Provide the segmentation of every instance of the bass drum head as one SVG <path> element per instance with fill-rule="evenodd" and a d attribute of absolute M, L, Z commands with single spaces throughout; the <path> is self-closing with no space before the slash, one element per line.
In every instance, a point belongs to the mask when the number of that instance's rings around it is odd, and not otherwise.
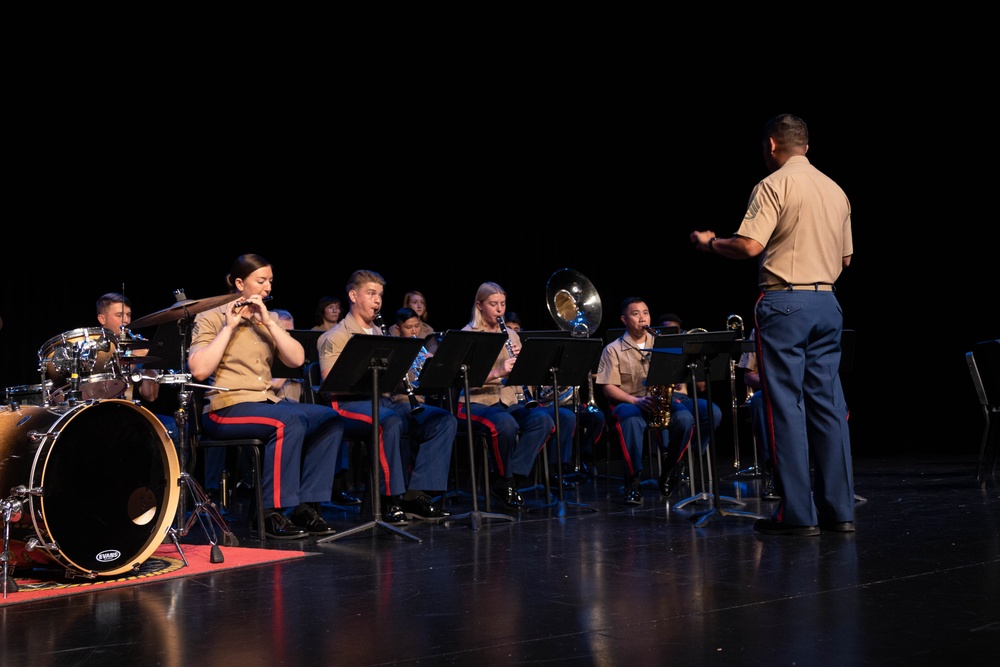
<path fill-rule="evenodd" d="M 42 488 L 42 495 L 30 497 L 31 517 L 42 544 L 54 543 L 57 547 L 48 549 L 49 555 L 61 564 L 88 574 L 114 575 L 132 571 L 148 558 L 163 541 L 175 516 L 179 499 L 179 468 L 175 449 L 165 428 L 150 411 L 129 401 L 111 399 L 73 407 L 55 422 L 37 453 L 31 472 L 31 486 Z"/>

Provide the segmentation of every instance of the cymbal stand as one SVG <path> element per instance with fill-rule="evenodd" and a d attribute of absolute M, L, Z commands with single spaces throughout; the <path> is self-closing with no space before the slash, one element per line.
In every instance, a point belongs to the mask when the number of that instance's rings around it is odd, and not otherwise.
<path fill-rule="evenodd" d="M 186 381 L 178 392 L 178 408 L 173 414 L 178 430 L 178 460 L 180 471 L 178 484 L 181 488 L 175 524 L 168 532 L 184 563 L 188 565 L 180 545 L 178 536 L 182 537 L 187 535 L 195 521 L 200 524 L 211 546 L 210 555 L 210 563 L 224 563 L 224 557 L 219 547 L 215 525 L 219 526 L 223 534 L 223 538 L 225 546 L 238 546 L 238 541 L 226 522 L 203 488 L 190 474 L 187 469 L 187 449 L 190 445 L 188 434 L 188 420 L 186 408 L 192 396 L 191 387 L 199 387 L 227 391 L 227 388 L 191 383 L 189 374 L 181 374 Z M 180 337 L 180 358 L 182 367 L 186 362 L 186 348 L 185 344 L 186 330 L 189 318 L 185 317 L 177 321 Z M 191 494 L 194 503 L 190 517 L 187 516 L 185 491 Z"/>

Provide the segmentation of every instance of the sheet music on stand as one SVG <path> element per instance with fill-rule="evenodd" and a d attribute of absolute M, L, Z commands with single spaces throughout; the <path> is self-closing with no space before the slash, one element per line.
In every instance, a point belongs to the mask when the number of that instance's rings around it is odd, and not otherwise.
<path fill-rule="evenodd" d="M 449 389 L 460 388 L 468 395 L 472 387 L 480 387 L 485 383 L 494 363 L 500 354 L 507 337 L 500 333 L 454 330 L 448 330 L 438 338 L 437 351 L 425 361 L 415 391 L 422 394 L 435 394 Z M 479 531 L 484 519 L 497 519 L 513 523 L 514 517 L 504 514 L 479 511 L 475 475 L 472 419 L 465 419 L 471 482 L 472 512 L 451 516 L 442 523 L 446 526 L 469 518 L 473 531 Z"/>
<path fill-rule="evenodd" d="M 421 542 L 420 538 L 382 520 L 380 503 L 379 446 L 379 399 L 382 393 L 390 392 L 397 386 L 411 366 L 422 346 L 422 340 L 417 338 L 395 337 L 377 335 L 355 334 L 348 341 L 336 362 L 321 385 L 320 392 L 332 395 L 365 395 L 370 397 L 372 402 L 372 430 L 370 442 L 372 484 L 372 519 L 365 524 L 316 540 L 320 543 L 336 540 L 372 528 L 378 528 Z"/>
<path fill-rule="evenodd" d="M 646 382 L 653 384 L 672 384 L 683 381 L 689 383 L 694 407 L 695 426 L 700 439 L 698 406 L 697 383 L 707 381 L 706 401 L 710 410 L 713 403 L 711 391 L 712 382 L 724 379 L 729 357 L 739 352 L 741 344 L 738 339 L 738 331 L 728 331 L 672 335 L 657 337 Z M 719 481 L 716 458 L 714 453 L 715 433 L 714 420 L 709 419 L 710 443 L 708 454 L 712 486 L 711 497 L 713 501 L 713 509 L 693 514 L 697 527 L 702 527 L 712 516 L 741 516 L 759 519 L 764 517 L 751 512 L 724 509 L 720 505 L 721 496 L 718 487 Z M 677 379 L 679 364 L 688 369 L 687 379 Z M 662 357 L 671 360 L 666 364 L 655 361 Z M 662 366 L 663 370 L 659 370 L 653 371 L 656 366 Z M 744 504 L 736 499 L 728 499 L 739 504 Z"/>
<path fill-rule="evenodd" d="M 552 337 L 529 337 L 522 340 L 522 347 L 516 363 L 507 380 L 508 384 L 541 386 L 548 385 L 555 387 L 562 385 L 577 386 L 585 382 L 593 367 L 597 362 L 603 349 L 603 342 L 598 338 L 556 336 Z M 557 470 L 558 499 L 531 510 L 553 506 L 557 508 L 556 516 L 565 517 L 566 502 L 563 489 L 561 452 L 559 452 Z M 555 428 L 555 447 L 560 448 L 559 401 L 553 399 L 552 406 Z M 549 481 L 547 443 L 542 451 L 546 496 L 551 499 Z M 579 503 L 569 503 L 593 511 L 597 509 Z"/>

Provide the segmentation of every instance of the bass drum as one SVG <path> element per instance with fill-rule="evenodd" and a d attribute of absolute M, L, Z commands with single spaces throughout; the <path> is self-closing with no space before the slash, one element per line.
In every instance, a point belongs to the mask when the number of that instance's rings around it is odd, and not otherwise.
<path fill-rule="evenodd" d="M 162 544 L 178 508 L 180 472 L 176 452 L 166 429 L 152 412 L 127 400 L 111 399 L 72 406 L 1 406 L 0 416 L 0 491 L 21 499 L 21 517 L 11 517 L 12 563 L 16 566 L 51 565 L 55 562 L 65 567 L 67 576 L 116 575 L 134 571 Z"/>

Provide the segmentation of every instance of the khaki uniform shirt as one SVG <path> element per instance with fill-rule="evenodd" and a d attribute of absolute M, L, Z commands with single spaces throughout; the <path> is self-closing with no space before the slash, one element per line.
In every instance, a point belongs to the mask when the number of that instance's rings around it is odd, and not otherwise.
<path fill-rule="evenodd" d="M 844 268 L 842 258 L 853 254 L 850 204 L 845 193 L 834 181 L 811 165 L 805 156 L 793 156 L 780 168 L 758 183 L 754 190 L 747 210 L 737 235 L 752 239 L 765 247 L 759 259 L 759 286 L 794 284 L 834 284 Z"/>
<path fill-rule="evenodd" d="M 470 402 L 491 405 L 501 402 L 507 406 L 515 405 L 518 401 L 517 396 L 521 389 L 513 386 L 504 386 L 501 378 L 494 378 L 489 380 L 481 387 L 470 387 Z M 511 357 L 505 345 L 490 370 L 493 371 L 499 369 L 507 358 Z M 516 331 L 508 328 L 507 332 L 512 344 L 520 344 L 519 336 Z M 466 325 L 462 330 L 469 331 L 486 331 L 483 327 L 476 328 Z M 465 402 L 464 389 L 459 398 L 459 402 Z"/>
<path fill-rule="evenodd" d="M 271 386 L 272 382 L 271 367 L 275 352 L 275 343 L 265 325 L 253 323 L 248 319 L 244 319 L 234 332 L 220 362 L 211 379 L 211 384 L 230 390 L 226 391 L 211 389 L 206 391 L 206 411 L 212 411 L 244 402 L 279 401 Z M 197 314 L 193 323 L 190 351 L 195 351 L 211 343 L 226 324 L 226 305 Z"/>
<path fill-rule="evenodd" d="M 617 386 L 630 395 L 638 397 L 646 395 L 646 387 L 645 382 L 649 367 L 648 357 L 651 353 L 643 352 L 654 347 L 653 337 L 647 333 L 644 340 L 644 347 L 641 351 L 626 340 L 628 333 L 619 338 L 605 346 L 601 356 L 595 380 L 597 384 L 613 385 Z"/>

